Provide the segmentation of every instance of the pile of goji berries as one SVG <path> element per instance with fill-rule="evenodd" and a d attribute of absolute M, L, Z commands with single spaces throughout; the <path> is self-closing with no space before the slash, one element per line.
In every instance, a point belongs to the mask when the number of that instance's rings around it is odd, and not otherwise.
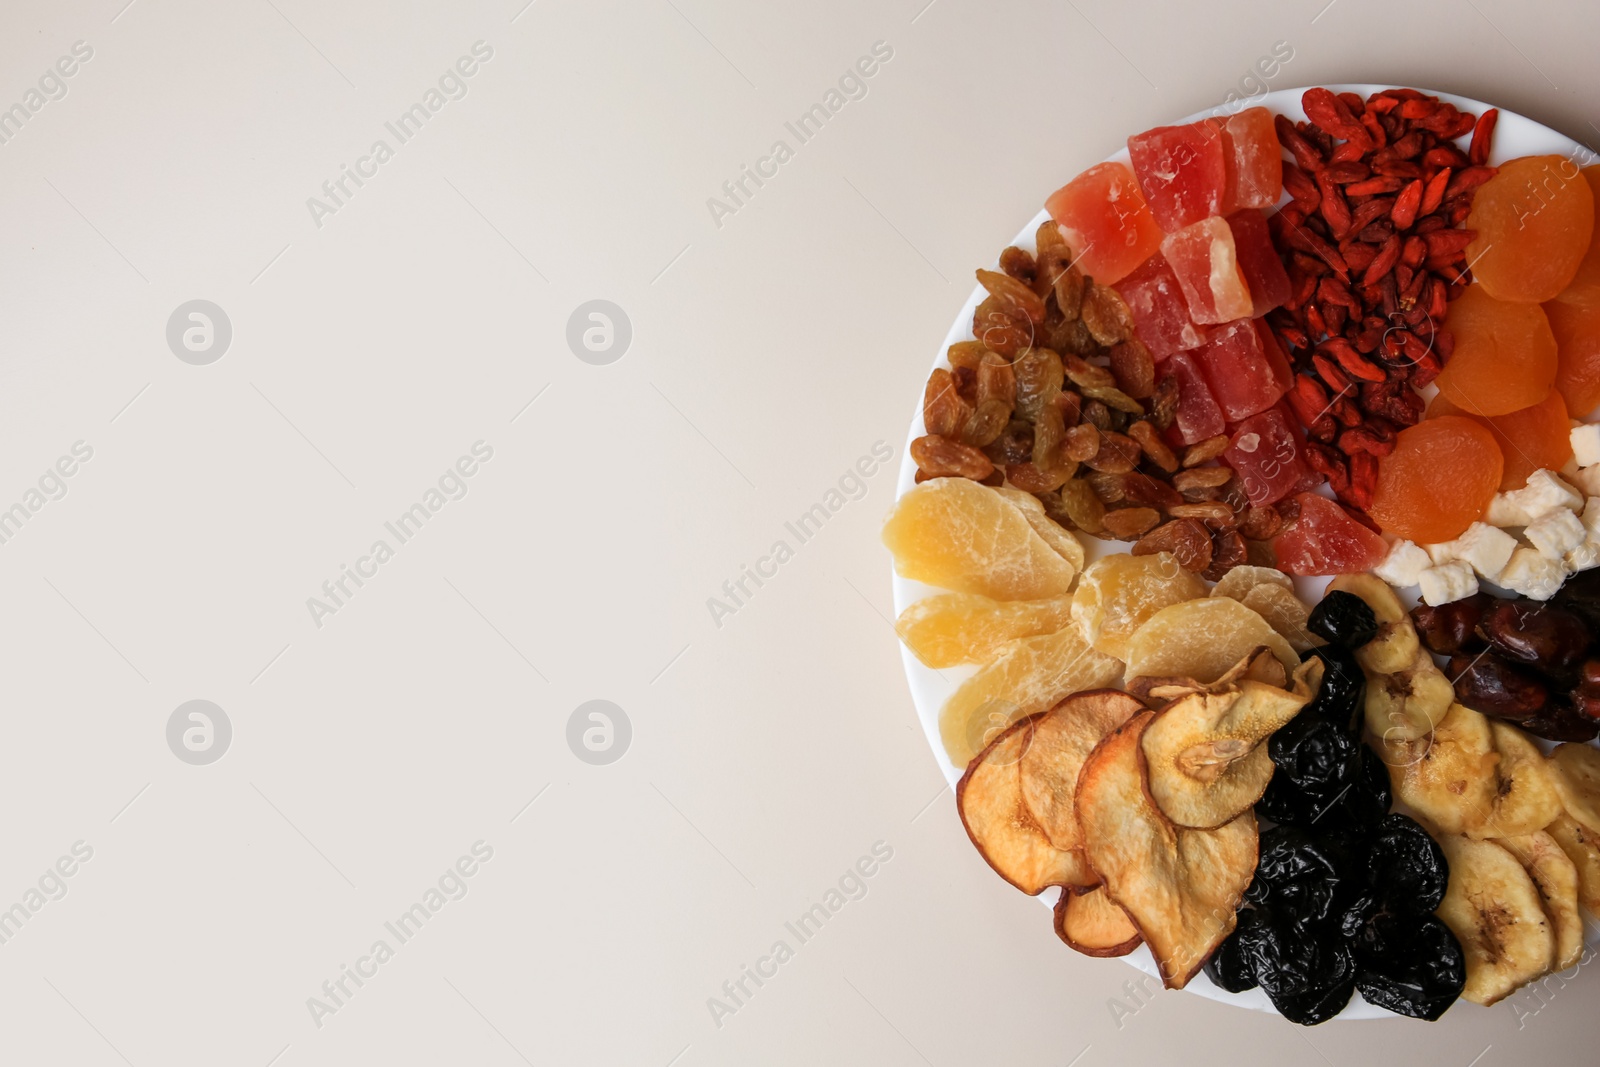
<path fill-rule="evenodd" d="M 1460 228 L 1470 212 L 1473 192 L 1497 172 L 1485 162 L 1498 112 L 1491 108 L 1479 118 L 1413 89 L 1385 89 L 1364 101 L 1356 95 L 1315 88 L 1304 93 L 1302 104 L 1309 121 L 1296 123 L 1279 114 L 1276 132 L 1295 160 L 1284 165 L 1284 187 L 1293 199 L 1270 220 L 1272 235 L 1293 283 L 1290 300 L 1267 319 L 1295 366 L 1296 378 L 1287 400 L 1307 432 L 1307 459 L 1346 504 L 1363 511 L 1371 504 L 1380 458 L 1393 450 L 1397 431 L 1420 421 L 1425 403 L 1416 391 L 1437 377 L 1454 344 L 1442 327 L 1447 306 L 1472 280 L 1464 253 L 1475 232 Z M 1465 153 L 1450 142 L 1471 132 L 1470 147 Z"/>

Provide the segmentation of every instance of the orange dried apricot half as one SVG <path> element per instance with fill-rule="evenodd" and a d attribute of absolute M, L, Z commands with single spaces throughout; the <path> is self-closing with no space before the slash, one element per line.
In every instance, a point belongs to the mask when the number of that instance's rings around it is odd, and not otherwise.
<path fill-rule="evenodd" d="M 1487 417 L 1509 414 L 1543 401 L 1555 378 L 1558 363 L 1556 341 L 1544 311 L 1537 304 L 1515 303 L 1495 299 L 1482 285 L 1472 285 L 1450 305 L 1444 327 L 1453 333 L 1456 348 L 1437 381 L 1439 391 L 1462 411 Z"/>
<path fill-rule="evenodd" d="M 1567 409 L 1574 417 L 1583 418 L 1600 404 L 1600 303 L 1588 306 L 1557 299 L 1544 305 L 1551 330 L 1557 345 L 1558 365 L 1554 384 L 1564 397 Z"/>
<path fill-rule="evenodd" d="M 1369 515 L 1387 532 L 1424 544 L 1452 540 L 1481 516 L 1500 485 L 1504 463 L 1499 446 L 1489 428 L 1474 420 L 1454 414 L 1428 419 L 1397 434 L 1395 451 L 1380 461 L 1378 481 Z"/>
<path fill-rule="evenodd" d="M 1595 197 L 1576 165 L 1563 156 L 1526 156 L 1501 165 L 1497 174 L 1477 190 L 1465 227 L 1477 232 L 1466 252 L 1477 282 L 1499 300 L 1538 303 L 1553 299 L 1572 281 L 1589 248 L 1594 229 Z"/>
<path fill-rule="evenodd" d="M 1441 393 L 1430 403 L 1427 410 L 1428 417 L 1455 415 L 1472 418 L 1486 426 L 1494 436 L 1501 450 L 1504 462 L 1500 490 L 1508 491 L 1522 488 L 1531 474 L 1540 469 L 1558 470 L 1572 458 L 1568 410 L 1561 392 L 1553 388 L 1544 400 L 1527 408 L 1501 416 L 1483 418 L 1458 408 Z"/>

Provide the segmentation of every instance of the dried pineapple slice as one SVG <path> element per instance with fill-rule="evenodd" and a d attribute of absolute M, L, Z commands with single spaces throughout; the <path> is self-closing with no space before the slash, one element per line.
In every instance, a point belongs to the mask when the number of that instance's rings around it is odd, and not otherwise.
<path fill-rule="evenodd" d="M 1145 676 L 1189 678 L 1204 684 L 1215 681 L 1243 660 L 1258 646 L 1267 645 L 1290 673 L 1299 665 L 1299 655 L 1258 613 L 1228 597 L 1209 597 L 1172 605 L 1151 616 L 1130 638 L 1126 673 L 1129 678 Z"/>
<path fill-rule="evenodd" d="M 1293 593 L 1293 581 L 1287 574 L 1274 568 L 1246 565 L 1240 565 L 1229 570 L 1217 583 L 1210 595 L 1243 601 L 1245 597 L 1252 589 L 1265 584 L 1277 585 Z"/>
<path fill-rule="evenodd" d="M 964 663 L 990 663 L 1006 641 L 1054 632 L 1072 623 L 1072 598 L 1066 595 L 1042 600 L 998 601 L 977 594 L 953 593 L 924 598 L 906 609 L 895 624 L 896 632 L 923 664 L 937 669 Z"/>
<path fill-rule="evenodd" d="M 1183 568 L 1171 553 L 1159 552 L 1151 555 L 1137 556 L 1118 554 L 1105 557 L 1090 565 L 1082 574 L 1072 603 L 1072 616 L 1094 647 L 1104 654 L 1126 661 L 1129 638 L 1146 620 L 1165 607 L 1206 596 L 1206 587 L 1202 579 Z"/>
<path fill-rule="evenodd" d="M 1307 629 L 1310 608 L 1291 591 L 1271 582 L 1264 582 L 1251 588 L 1241 600 L 1244 605 L 1259 614 L 1284 638 L 1297 653 L 1304 653 L 1323 642 Z"/>

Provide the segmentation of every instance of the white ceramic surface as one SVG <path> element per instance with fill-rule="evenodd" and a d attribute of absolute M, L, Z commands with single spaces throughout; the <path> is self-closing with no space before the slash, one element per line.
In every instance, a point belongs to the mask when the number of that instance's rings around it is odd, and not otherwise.
<path fill-rule="evenodd" d="M 902 644 L 901 653 L 917 714 L 928 743 L 943 774 L 953 787 L 963 772 L 947 758 L 939 738 L 938 716 L 941 706 L 960 681 L 975 671 L 972 667 L 937 670 L 922 665 Z M 1560 154 L 1584 164 L 1593 162 L 1593 153 L 1566 136 L 1502 107 L 1493 137 L 1492 164 L 1532 154 Z M 1266 1012 L 1276 1011 L 1260 989 L 1233 995 L 1218 988 L 1201 972 L 1185 988 L 1207 998 Z M 936 353 L 932 367 L 948 366 L 944 353 L 952 343 L 972 338 L 971 322 L 974 310 L 986 292 L 976 285 Z M 1239 106 L 1263 106 L 1299 121 L 1305 117 L 1300 102 L 1305 88 L 1279 90 L 1242 102 Z M 910 458 L 909 443 L 924 433 L 920 402 L 922 381 L 914 382 L 917 404 L 907 437 L 897 487 L 897 496 L 913 487 L 916 465 Z M 892 578 L 896 614 L 938 589 L 896 575 Z M 1357 992 L 1339 1019 L 1392 1018 L 1390 1013 L 1366 1003 Z M 1125 549 L 1125 544 L 1083 536 L 1089 561 Z M 1009 243 L 1032 250 L 1034 232 L 1049 215 L 1041 209 Z M 1313 604 L 1329 580 L 1296 578 L 1297 593 Z M 1493 105 L 1448 93 L 1436 93 L 1440 98 L 1477 115 Z M 1143 946 L 1123 959 L 1150 975 L 1158 972 L 1147 947 Z M 1372 84 L 1341 84 L 1328 86 L 1335 91 L 1352 91 L 1365 97 L 1388 86 Z M 1173 120 L 1175 124 L 1231 113 L 1239 108 L 1218 107 Z M 1127 150 L 1123 148 L 1105 158 L 1109 161 L 1128 162 Z M 1053 906 L 1059 892 L 1047 889 L 1040 900 Z M 996 893 L 1013 891 L 996 879 Z M 1463 138 L 1457 142 L 1464 150 L 1469 138 Z M 1054 189 L 1041 189 L 1041 200 Z"/>

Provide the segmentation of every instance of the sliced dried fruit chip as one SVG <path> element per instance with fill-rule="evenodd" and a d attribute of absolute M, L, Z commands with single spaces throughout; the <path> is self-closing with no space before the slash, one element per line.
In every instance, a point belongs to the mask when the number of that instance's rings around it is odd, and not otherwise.
<path fill-rule="evenodd" d="M 1533 880 L 1552 926 L 1555 942 L 1553 970 L 1565 970 L 1578 962 L 1584 948 L 1584 924 L 1579 908 L 1579 876 L 1575 865 L 1549 832 L 1541 831 L 1498 840 L 1521 864 Z"/>
<path fill-rule="evenodd" d="M 1550 760 L 1556 773 L 1555 784 L 1566 812 L 1592 834 L 1600 835 L 1600 751 L 1586 744 L 1569 743 L 1560 745 L 1551 753 Z"/>
<path fill-rule="evenodd" d="M 1487 717 L 1456 703 L 1430 733 L 1413 739 L 1380 738 L 1380 753 L 1387 764 L 1396 799 L 1408 805 L 1444 834 L 1460 834 L 1470 825 L 1478 825 L 1493 803 L 1494 766 L 1497 760 Z"/>
<path fill-rule="evenodd" d="M 1414 625 L 1391 588 L 1379 578 L 1368 574 L 1347 574 L 1336 577 L 1328 586 L 1328 590 L 1346 592 L 1358 597 L 1371 608 L 1379 628 L 1375 636 L 1354 651 L 1357 659 L 1366 671 L 1381 673 L 1392 673 L 1406 669 L 1414 663 L 1420 646 Z"/>
<path fill-rule="evenodd" d="M 1029 810 L 1056 848 L 1071 849 L 1082 847 L 1074 804 L 1076 784 L 1084 760 L 1103 738 L 1144 708 L 1135 698 L 1115 690 L 1096 690 L 1071 696 L 1037 719 L 1032 739 L 1021 762 L 1021 789 Z"/>
<path fill-rule="evenodd" d="M 1021 792 L 1019 762 L 1031 738 L 1033 721 L 1026 718 L 1005 731 L 973 761 L 957 785 L 956 800 L 963 823 L 978 852 L 1002 878 L 1031 896 L 1050 886 L 1090 886 L 1097 881 L 1080 852 L 1055 849 L 1024 805 Z"/>
<path fill-rule="evenodd" d="M 1564 813 L 1545 829 L 1574 863 L 1579 882 L 1579 900 L 1592 916 L 1600 918 L 1600 836 L 1588 830 Z"/>
<path fill-rule="evenodd" d="M 1260 646 L 1245 659 L 1213 682 L 1205 683 L 1187 677 L 1157 677 L 1143 676 L 1129 680 L 1126 691 L 1146 703 L 1165 703 L 1178 700 L 1197 692 L 1217 693 L 1231 690 L 1244 680 L 1250 680 L 1279 688 L 1287 687 L 1289 675 L 1275 653 L 1267 646 Z M 1314 679 L 1309 692 L 1314 692 L 1316 681 L 1320 680 Z"/>
<path fill-rule="evenodd" d="M 1056 631 L 1071 623 L 1072 598 L 1066 595 L 1041 600 L 998 601 L 977 594 L 951 593 L 926 598 L 905 609 L 896 623 L 895 630 L 919 660 L 930 667 L 941 668 L 964 663 L 985 663 L 992 660 L 1006 641 Z"/>
<path fill-rule="evenodd" d="M 1533 880 L 1508 850 L 1491 841 L 1478 841 L 1447 833 L 1439 838 L 1449 866 L 1449 886 L 1437 913 L 1455 935 L 1464 952 L 1468 977 L 1461 997 L 1475 1004 L 1490 1005 L 1551 970 L 1556 939 Z"/>
<path fill-rule="evenodd" d="M 992 661 L 960 685 L 941 711 L 940 730 L 947 754 L 955 765 L 963 766 L 1003 728 L 1020 717 L 1043 711 L 1076 692 L 1108 686 L 1120 679 L 1123 665 L 1089 646 L 1076 627 L 1068 626 L 1055 633 L 1007 642 Z"/>
<path fill-rule="evenodd" d="M 1109 898 L 1102 887 L 1098 886 L 1083 893 L 1064 891 L 1054 910 L 1055 929 L 1062 941 L 1078 952 L 1095 957 L 1118 957 L 1130 953 L 1143 942 L 1137 928 L 1124 910 Z"/>
<path fill-rule="evenodd" d="M 1372 735 L 1393 742 L 1408 742 L 1427 737 L 1450 710 L 1455 701 L 1455 691 L 1449 679 L 1437 667 L 1428 652 L 1419 648 L 1411 665 L 1404 670 L 1388 674 L 1368 671 L 1364 705 L 1364 715 L 1367 728 Z"/>
<path fill-rule="evenodd" d="M 994 491 L 1019 510 L 1032 528 L 1055 552 L 1070 563 L 1076 571 L 1081 571 L 1085 563 L 1085 552 L 1082 544 L 1073 533 L 1050 518 L 1039 498 L 1030 493 L 1010 487 L 1000 487 Z"/>
<path fill-rule="evenodd" d="M 1189 677 L 1204 683 L 1213 682 L 1249 655 L 1256 647 L 1264 645 L 1272 649 L 1288 671 L 1299 665 L 1299 655 L 1259 614 L 1230 598 L 1209 597 L 1168 606 L 1149 618 L 1130 638 L 1127 676 Z"/>
<path fill-rule="evenodd" d="M 894 555 L 896 568 L 902 576 L 962 592 L 975 593 L 1003 600 L 1045 598 L 1069 592 L 1078 565 L 1037 533 L 1025 510 L 992 489 L 962 478 L 937 478 L 918 485 L 901 497 L 883 528 L 883 541 Z"/>
<path fill-rule="evenodd" d="M 1246 811 L 1262 796 L 1275 769 L 1264 742 L 1309 703 L 1309 697 L 1252 681 L 1244 681 L 1221 693 L 1195 693 L 1170 704 L 1143 734 L 1143 754 L 1148 771 L 1150 795 L 1165 816 L 1180 827 L 1207 828 L 1220 826 Z"/>
<path fill-rule="evenodd" d="M 1491 721 L 1490 726 L 1494 748 L 1498 758 L 1494 765 L 1492 780 L 1492 803 L 1476 823 L 1469 822 L 1466 833 L 1473 838 L 1503 838 L 1535 833 L 1561 815 L 1562 805 L 1555 774 L 1541 752 L 1524 732 L 1509 723 Z"/>
<path fill-rule="evenodd" d="M 1135 717 L 1103 741 L 1085 763 L 1078 785 L 1078 813 L 1089 864 L 1104 881 L 1108 895 L 1127 912 L 1151 949 L 1167 988 L 1183 988 L 1235 925 L 1235 912 L 1257 864 L 1258 836 L 1254 814 L 1248 811 L 1215 831 L 1176 828 L 1161 813 L 1147 792 L 1141 749 L 1142 734 L 1156 715 L 1148 711 Z"/>
<path fill-rule="evenodd" d="M 1072 616 L 1097 650 L 1119 659 L 1127 659 L 1129 638 L 1147 619 L 1166 606 L 1206 596 L 1205 584 L 1199 577 L 1184 569 L 1170 553 L 1160 552 L 1152 555 L 1138 556 L 1115 554 L 1101 558 L 1084 570 L 1073 599 Z"/>

